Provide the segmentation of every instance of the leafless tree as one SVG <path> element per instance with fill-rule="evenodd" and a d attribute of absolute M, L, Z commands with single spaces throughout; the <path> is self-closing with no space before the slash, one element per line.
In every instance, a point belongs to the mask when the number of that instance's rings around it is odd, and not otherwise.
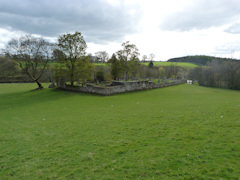
<path fill-rule="evenodd" d="M 143 55 L 142 58 L 143 63 L 144 62 L 148 59 L 147 55 Z"/>
<path fill-rule="evenodd" d="M 96 52 L 95 54 L 97 58 L 98 58 L 101 63 L 102 63 L 106 62 L 109 58 L 109 56 L 107 52 L 105 51 L 98 51 L 100 52 Z"/>
<path fill-rule="evenodd" d="M 54 44 L 49 42 L 46 40 L 40 37 L 35 37 L 31 35 L 23 35 L 22 37 L 16 38 L 11 39 L 6 46 L 6 48 L 4 49 L 6 56 L 17 62 L 24 73 L 26 73 L 32 80 L 38 84 L 39 89 L 43 88 L 42 84 L 39 81 L 43 74 L 51 57 Z"/>
<path fill-rule="evenodd" d="M 155 56 L 152 52 L 149 56 L 150 60 L 153 61 L 155 57 Z"/>

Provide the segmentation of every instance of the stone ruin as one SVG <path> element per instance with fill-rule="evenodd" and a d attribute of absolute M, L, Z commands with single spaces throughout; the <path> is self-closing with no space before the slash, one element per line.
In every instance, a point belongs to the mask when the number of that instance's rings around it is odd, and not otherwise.
<path fill-rule="evenodd" d="M 128 92 L 137 91 L 143 90 L 160 88 L 165 87 L 186 83 L 186 80 L 173 80 L 170 82 L 164 81 L 166 82 L 159 83 L 157 84 L 151 81 L 112 81 L 112 84 L 108 86 L 101 86 L 90 83 L 86 83 L 86 85 L 85 87 L 79 86 L 68 86 L 61 78 L 61 81 L 57 82 L 57 87 L 60 89 L 64 90 L 81 92 L 95 94 L 103 95 L 104 96 L 108 96 L 120 93 L 124 93 Z"/>

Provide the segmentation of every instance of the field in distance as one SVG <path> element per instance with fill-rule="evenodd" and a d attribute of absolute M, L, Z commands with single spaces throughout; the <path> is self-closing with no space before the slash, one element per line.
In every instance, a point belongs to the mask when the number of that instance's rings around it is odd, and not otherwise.
<path fill-rule="evenodd" d="M 153 62 L 154 66 L 170 66 L 172 65 L 177 66 L 190 68 L 199 67 L 199 65 L 193 63 L 181 62 L 165 62 L 155 61 L 157 62 Z M 107 66 L 107 63 L 92 63 L 96 66 Z M 142 65 L 144 65 L 148 66 L 150 62 L 141 62 Z M 58 63 L 50 63 L 50 65 L 56 65 L 57 67 Z"/>
<path fill-rule="evenodd" d="M 105 97 L 80 93 L 75 93 L 60 91 L 56 89 L 46 89 L 38 91 L 30 91 L 35 88 L 36 84 L 0 84 L 0 179 L 212 179 L 236 179 L 240 177 L 239 166 L 239 156 L 240 148 L 239 143 L 240 92 L 222 89 L 210 88 L 184 84 L 165 88 L 121 94 L 113 96 Z"/>
<path fill-rule="evenodd" d="M 158 61 L 155 61 L 157 62 L 153 62 L 154 66 L 170 66 L 172 65 L 177 66 L 190 68 L 199 67 L 199 65 L 193 63 L 179 62 L 166 62 L 160 61 L 162 62 Z M 143 63 L 140 64 L 149 65 L 149 62 L 145 62 Z"/>

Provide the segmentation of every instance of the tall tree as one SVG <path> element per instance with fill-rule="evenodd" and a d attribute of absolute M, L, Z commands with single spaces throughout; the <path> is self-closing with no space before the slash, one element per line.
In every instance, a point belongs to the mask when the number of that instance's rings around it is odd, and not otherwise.
<path fill-rule="evenodd" d="M 80 60 L 85 56 L 86 52 L 87 45 L 83 37 L 80 32 L 76 32 L 73 34 L 64 34 L 58 37 L 58 49 L 56 54 L 57 54 L 59 62 L 63 64 L 67 69 L 67 74 L 69 78 L 71 85 L 72 86 L 73 86 L 75 81 L 78 80 L 79 68 L 78 69 L 79 64 L 81 64 Z"/>
<path fill-rule="evenodd" d="M 136 58 L 141 54 L 138 52 L 138 48 L 134 44 L 130 44 L 130 42 L 129 41 L 122 43 L 122 48 L 124 49 L 117 51 L 117 54 L 119 60 L 120 60 L 123 70 L 124 68 L 125 74 L 125 78 L 128 79 L 128 75 L 130 68 L 128 61 Z"/>
<path fill-rule="evenodd" d="M 148 59 L 147 55 L 143 55 L 142 58 L 143 63 L 144 62 Z"/>
<path fill-rule="evenodd" d="M 119 78 L 122 72 L 122 69 L 120 61 L 118 60 L 115 54 L 114 53 L 110 59 L 109 59 L 108 63 L 112 64 L 111 65 L 111 74 L 113 79 L 116 80 L 118 79 L 116 78 Z"/>
<path fill-rule="evenodd" d="M 39 37 L 35 37 L 31 35 L 24 35 L 18 38 L 14 38 L 9 41 L 5 49 L 6 56 L 7 56 L 16 61 L 19 65 L 23 72 L 29 76 L 32 80 L 38 84 L 39 89 L 43 88 L 42 84 L 39 81 L 43 74 L 51 57 L 52 52 L 54 45 L 54 44 L 49 42 L 44 39 Z"/>
<path fill-rule="evenodd" d="M 138 58 L 134 56 L 133 56 L 128 63 L 129 63 L 129 69 L 131 73 L 132 78 L 135 79 L 141 65 L 140 64 L 139 58 Z"/>
<path fill-rule="evenodd" d="M 80 59 L 77 64 L 78 72 L 77 70 L 78 75 L 77 73 L 77 79 L 80 80 L 84 80 L 82 81 L 89 80 L 93 80 L 94 69 L 95 69 L 93 64 L 89 62 L 91 61 L 90 60 L 88 56 L 84 56 L 81 58 Z"/>

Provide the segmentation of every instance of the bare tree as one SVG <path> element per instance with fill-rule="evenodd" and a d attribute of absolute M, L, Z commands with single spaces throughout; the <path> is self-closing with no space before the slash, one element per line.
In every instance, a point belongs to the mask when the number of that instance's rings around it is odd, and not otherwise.
<path fill-rule="evenodd" d="M 24 73 L 26 73 L 32 80 L 38 84 L 39 89 L 43 88 L 43 87 L 39 81 L 43 74 L 51 57 L 54 44 L 49 42 L 42 38 L 31 36 L 33 35 L 24 35 L 18 38 L 14 38 L 9 41 L 5 49 L 6 56 L 9 57 L 17 62 Z"/>
<path fill-rule="evenodd" d="M 89 58 L 89 62 L 92 63 L 96 62 L 97 61 L 97 57 L 92 55 L 92 53 L 88 53 L 87 55 Z"/>
<path fill-rule="evenodd" d="M 153 60 L 155 57 L 155 56 L 152 52 L 149 56 L 149 58 L 152 62 Z"/>
<path fill-rule="evenodd" d="M 143 63 L 144 62 L 148 59 L 147 55 L 143 55 L 142 58 Z"/>
<path fill-rule="evenodd" d="M 95 53 L 96 57 L 100 60 L 100 62 L 104 63 L 105 62 L 109 59 L 109 56 L 107 52 L 105 51 L 100 51 Z"/>

